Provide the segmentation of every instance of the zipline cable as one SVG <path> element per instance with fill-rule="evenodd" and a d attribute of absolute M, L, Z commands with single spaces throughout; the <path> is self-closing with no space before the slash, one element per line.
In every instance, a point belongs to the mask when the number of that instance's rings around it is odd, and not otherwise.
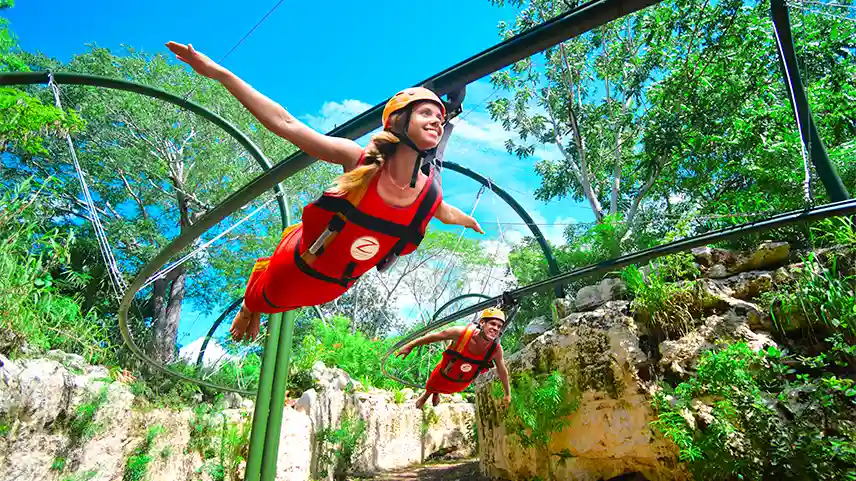
<path fill-rule="evenodd" d="M 121 274 L 111 248 L 96 208 L 83 170 L 79 162 L 71 135 L 66 133 L 65 138 L 79 182 L 85 203 L 90 212 L 90 218 L 99 248 L 101 254 L 107 268 L 110 281 L 117 299 L 121 299 L 124 292 L 128 286 Z M 60 90 L 53 77 L 53 72 L 48 72 L 48 85 L 52 90 L 56 107 L 62 112 L 63 106 L 60 97 Z"/>

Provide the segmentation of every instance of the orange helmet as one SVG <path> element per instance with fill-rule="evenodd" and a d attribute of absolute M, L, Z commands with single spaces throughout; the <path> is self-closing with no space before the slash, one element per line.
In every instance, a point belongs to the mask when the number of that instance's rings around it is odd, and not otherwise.
<path fill-rule="evenodd" d="M 390 128 L 389 119 L 391 114 L 406 107 L 414 102 L 421 101 L 431 101 L 435 103 L 440 107 L 442 115 L 445 117 L 446 113 L 445 105 L 437 95 L 429 89 L 422 87 L 414 87 L 403 90 L 399 92 L 389 100 L 384 108 L 382 116 L 382 121 L 384 129 Z"/>
<path fill-rule="evenodd" d="M 504 312 L 498 308 L 494 307 L 486 309 L 481 313 L 480 320 L 491 319 L 497 319 L 503 321 L 503 323 L 507 320 Z"/>

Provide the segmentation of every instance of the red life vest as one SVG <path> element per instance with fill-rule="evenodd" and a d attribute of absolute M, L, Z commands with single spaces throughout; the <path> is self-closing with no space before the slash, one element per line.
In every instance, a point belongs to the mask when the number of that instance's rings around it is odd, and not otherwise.
<path fill-rule="evenodd" d="M 499 338 L 494 340 L 482 356 L 476 356 L 469 351 L 469 343 L 471 339 L 478 331 L 478 326 L 470 324 L 455 343 L 444 351 L 442 359 L 431 375 L 426 385 L 426 390 L 443 394 L 449 394 L 464 391 L 478 375 L 489 370 L 493 363 L 493 356 L 498 346 Z"/>
<path fill-rule="evenodd" d="M 287 265 L 274 266 L 280 247 L 270 261 L 271 274 L 259 288 L 254 289 L 269 307 L 279 310 L 308 305 L 300 300 L 305 297 L 313 299 L 313 304 L 331 301 L 349 289 L 360 276 L 382 262 L 413 252 L 423 240 L 427 225 L 442 201 L 442 191 L 433 166 L 430 166 L 426 183 L 416 200 L 408 206 L 398 207 L 387 204 L 378 194 L 377 185 L 381 176 L 379 172 L 374 175 L 365 189 L 344 195 L 326 192 L 316 200 L 304 207 L 299 237 L 288 242 L 289 249 L 282 249 L 281 253 L 291 258 L 278 260 L 290 264 L 312 279 L 302 284 L 313 292 L 302 294 L 301 280 Z M 357 165 L 364 163 L 362 155 Z M 282 247 L 288 237 L 284 235 Z"/>

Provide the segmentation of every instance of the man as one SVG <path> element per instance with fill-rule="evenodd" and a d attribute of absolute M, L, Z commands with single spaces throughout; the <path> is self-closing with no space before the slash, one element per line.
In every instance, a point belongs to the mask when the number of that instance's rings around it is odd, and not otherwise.
<path fill-rule="evenodd" d="M 478 325 L 459 326 L 450 328 L 415 339 L 400 349 L 398 356 L 405 359 L 414 347 L 435 342 L 450 341 L 449 346 L 443 354 L 443 358 L 434 370 L 428 380 L 425 393 L 417 400 L 416 407 L 421 410 L 430 395 L 434 406 L 438 405 L 440 400 L 439 394 L 448 394 L 460 392 L 467 388 L 481 372 L 486 372 L 490 367 L 491 363 L 495 363 L 498 376 L 502 383 L 505 394 L 503 402 L 507 407 L 510 402 L 510 390 L 507 371 L 503 358 L 503 351 L 498 339 L 506 319 L 504 312 L 498 308 L 489 308 L 481 313 Z"/>

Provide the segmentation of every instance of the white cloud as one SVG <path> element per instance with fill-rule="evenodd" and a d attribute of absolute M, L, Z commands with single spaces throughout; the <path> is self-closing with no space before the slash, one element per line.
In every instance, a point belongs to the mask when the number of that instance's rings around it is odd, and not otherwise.
<path fill-rule="evenodd" d="M 453 121 L 454 125 L 453 136 L 479 144 L 482 147 L 505 152 L 505 142 L 510 138 L 516 137 L 513 133 L 505 130 L 502 125 L 492 120 L 488 115 L 474 112 L 464 118 Z"/>
<path fill-rule="evenodd" d="M 240 356 L 231 355 L 214 340 L 212 339 L 207 346 L 203 360 L 203 365 L 209 368 L 226 362 L 239 360 Z M 195 340 L 189 344 L 183 347 L 179 351 L 179 358 L 190 363 L 195 363 L 201 348 L 204 341 L 204 336 Z"/>
<path fill-rule="evenodd" d="M 322 132 L 329 132 L 329 131 L 371 108 L 372 105 L 362 101 L 353 99 L 348 99 L 341 102 L 329 101 L 325 102 L 317 115 L 307 114 L 303 118 L 311 127 Z"/>
<path fill-rule="evenodd" d="M 545 226 L 542 227 L 542 232 L 547 239 L 554 245 L 562 245 L 566 243 L 564 232 L 567 224 L 578 223 L 576 218 L 559 216 L 553 221 L 553 225 Z"/>

